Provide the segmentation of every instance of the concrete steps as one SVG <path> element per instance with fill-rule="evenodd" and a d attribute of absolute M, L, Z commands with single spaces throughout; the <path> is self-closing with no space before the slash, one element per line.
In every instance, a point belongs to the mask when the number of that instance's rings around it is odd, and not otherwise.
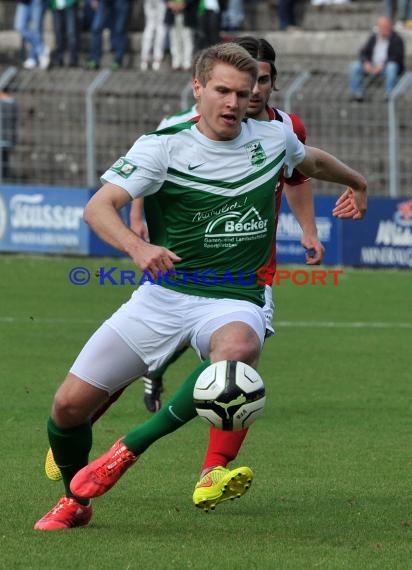
<path fill-rule="evenodd" d="M 371 31 L 378 16 L 384 12 L 383 0 L 358 0 L 338 5 L 315 7 L 307 0 L 301 0 L 297 3 L 301 27 L 297 30 L 284 32 L 278 31 L 277 0 L 263 0 L 256 2 L 245 2 L 245 10 L 246 14 L 245 31 L 238 33 L 264 36 L 272 42 L 282 56 L 296 56 L 305 58 L 309 57 L 314 58 L 313 63 L 320 68 L 324 65 L 323 61 L 332 57 L 347 60 L 355 58 L 361 44 Z M 19 64 L 21 60 L 21 40 L 18 34 L 12 30 L 15 5 L 14 0 L 3 0 L 0 5 L 0 64 Z M 126 67 L 137 68 L 141 42 L 141 32 L 144 21 L 142 9 L 142 0 L 138 0 L 133 3 L 133 9 L 130 21 L 130 52 L 126 63 Z M 46 13 L 45 34 L 47 45 L 54 46 L 54 40 L 52 30 L 51 12 Z M 403 32 L 402 34 L 406 43 L 408 58 L 412 59 L 412 32 Z M 89 42 L 88 33 L 82 33 L 82 60 L 87 58 Z M 229 38 L 229 34 L 222 32 L 222 37 Z"/>

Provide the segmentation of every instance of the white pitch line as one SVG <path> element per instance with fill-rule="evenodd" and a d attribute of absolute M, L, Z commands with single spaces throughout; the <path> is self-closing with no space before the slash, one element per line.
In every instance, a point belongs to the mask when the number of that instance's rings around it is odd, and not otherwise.
<path fill-rule="evenodd" d="M 0 316 L 0 323 L 8 323 L 12 324 L 17 323 L 17 324 L 22 323 L 58 324 L 93 324 L 101 321 L 102 319 L 100 321 L 96 319 L 79 319 L 67 317 L 55 318 L 56 317 L 49 318 L 45 318 L 34 316 L 24 317 Z"/>
<path fill-rule="evenodd" d="M 392 322 L 353 322 L 331 321 L 278 321 L 274 320 L 274 327 L 295 327 L 308 328 L 312 327 L 323 328 L 399 328 L 412 329 L 412 323 Z"/>
<path fill-rule="evenodd" d="M 276 321 L 275 318 L 274 323 L 275 327 L 324 328 L 370 328 L 375 329 L 379 328 L 386 329 L 412 329 L 412 322 L 367 322 L 363 321 L 355 322 L 333 321 Z M 100 322 L 104 319 L 80 319 L 65 317 L 54 318 L 30 317 L 26 317 L 0 316 L 0 323 L 11 324 L 18 323 L 57 324 L 95 324 Z"/>

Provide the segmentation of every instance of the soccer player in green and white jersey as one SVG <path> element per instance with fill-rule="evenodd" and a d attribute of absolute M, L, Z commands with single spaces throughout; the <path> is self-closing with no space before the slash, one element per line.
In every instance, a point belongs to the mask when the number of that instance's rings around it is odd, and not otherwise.
<path fill-rule="evenodd" d="M 137 266 L 158 284 L 146 283 L 95 332 L 83 348 L 62 385 L 57 390 L 48 424 L 48 433 L 55 458 L 62 471 L 65 493 L 56 506 L 36 523 L 35 530 L 55 530 L 87 525 L 92 515 L 90 499 L 108 491 L 151 444 L 196 417 L 192 394 L 195 380 L 211 361 L 238 360 L 257 366 L 265 335 L 264 286 L 252 278 L 244 284 L 234 279 L 226 279 L 227 275 L 254 275 L 270 258 L 273 246 L 275 196 L 273 190 L 282 172 L 288 177 L 296 166 L 305 175 L 352 187 L 360 216 L 366 212 L 366 181 L 363 176 L 324 151 L 303 145 L 291 131 L 279 122 L 243 121 L 257 76 L 257 64 L 247 51 L 232 42 L 206 48 L 197 61 L 193 90 L 202 111 L 200 120 L 143 136 L 103 176 L 104 184 L 86 206 L 85 219 L 104 240 L 128 254 Z M 147 421 L 120 438 L 106 454 L 87 465 L 91 442 L 90 416 L 115 392 L 149 370 L 157 369 L 178 349 L 189 342 L 203 360 L 164 407 Z M 141 240 L 122 220 L 117 211 L 136 196 L 144 196 L 151 243 Z M 216 285 L 210 288 L 207 277 L 210 271 L 216 276 Z"/>
<path fill-rule="evenodd" d="M 237 455 L 247 431 L 232 433 L 224 433 L 211 427 L 210 441 L 201 472 L 201 477 L 193 496 L 195 504 L 206 510 L 215 507 L 217 503 L 230 498 L 229 493 L 223 491 L 233 475 L 226 467 Z M 274 88 L 277 74 L 275 65 L 276 53 L 270 44 L 264 39 L 258 39 L 251 37 L 240 37 L 235 42 L 244 47 L 258 62 L 259 74 L 246 115 L 259 120 L 279 120 L 294 129 L 301 142 L 305 142 L 306 134 L 304 126 L 296 115 L 288 115 L 282 111 L 267 106 L 271 93 Z M 319 264 L 323 258 L 324 248 L 318 238 L 315 220 L 312 191 L 310 181 L 295 170 L 287 184 L 278 184 L 276 195 L 276 204 L 275 219 L 277 220 L 283 188 L 290 206 L 302 228 L 302 245 L 307 249 L 312 249 L 314 253 L 311 257 L 307 257 L 307 264 Z M 160 395 L 163 388 L 162 377 L 167 367 L 185 351 L 186 346 L 161 368 L 143 377 L 144 385 L 144 401 L 147 408 L 153 412 L 161 408 Z M 143 199 L 135 199 L 131 205 L 130 222 L 131 228 L 144 239 L 148 240 L 148 232 L 143 216 Z M 156 129 L 160 130 L 193 119 L 200 114 L 196 104 L 189 109 L 165 118 L 160 123 Z M 266 286 L 265 293 L 266 301 L 264 310 L 267 321 L 266 327 L 267 331 L 266 336 L 273 334 L 272 319 L 273 315 L 272 286 Z M 47 455 L 45 468 L 47 476 L 52 480 L 61 480 L 61 475 L 50 450 Z M 108 403 L 92 417 L 93 424 L 121 394 L 115 392 Z M 236 496 L 242 495 L 245 490 L 237 488 Z M 270 264 L 275 269 L 275 251 Z M 249 478 L 253 476 L 250 471 Z"/>
<path fill-rule="evenodd" d="M 239 469 L 227 469 L 228 464 L 237 456 L 247 431 L 235 432 L 225 432 L 211 428 L 208 449 L 204 459 L 201 476 L 193 495 L 194 503 L 205 510 L 213 509 L 216 505 L 233 497 L 227 486 Z M 275 64 L 276 54 L 271 45 L 263 38 L 257 39 L 253 37 L 240 37 L 235 41 L 247 50 L 258 62 L 258 76 L 247 111 L 247 115 L 258 120 L 279 120 L 289 125 L 296 133 L 299 139 L 304 143 L 306 134 L 304 126 L 296 115 L 288 115 L 281 110 L 269 107 L 268 103 L 271 93 L 274 88 L 277 75 Z M 314 254 L 306 259 L 308 264 L 321 263 L 324 249 L 317 236 L 314 213 L 312 189 L 308 179 L 295 170 L 291 178 L 284 184 L 283 189 L 290 206 L 302 228 L 302 245 L 308 249 L 313 249 Z M 177 360 L 184 348 L 158 370 L 143 377 L 145 387 L 144 394 L 145 405 L 151 411 L 157 411 L 160 407 L 160 394 L 162 387 L 162 375 L 171 362 Z M 131 215 L 131 228 L 144 239 L 148 239 L 148 231 L 142 215 L 143 199 L 137 199 L 132 202 Z M 194 104 L 190 109 L 163 119 L 157 129 L 165 128 L 193 118 L 200 113 Z M 45 468 L 47 476 L 52 480 L 61 480 L 61 473 L 54 461 L 51 448 L 47 455 Z M 267 333 L 272 333 L 272 288 L 266 285 L 266 303 L 264 309 L 267 320 Z M 117 398 L 123 390 L 111 396 L 109 401 L 91 417 L 93 424 Z M 277 219 L 282 191 L 282 187 L 279 183 L 276 194 L 276 206 L 275 219 Z M 235 497 L 241 496 L 250 485 L 249 481 L 247 487 L 236 487 Z M 341 210 L 349 205 L 349 198 L 342 200 Z M 249 469 L 249 479 L 254 476 Z M 272 263 L 276 262 L 274 253 Z M 351 214 L 352 218 L 356 211 Z"/>
<path fill-rule="evenodd" d="M 196 505 L 206 511 L 213 509 L 221 502 L 244 494 L 251 483 L 244 487 L 238 484 L 231 489 L 229 481 L 245 468 L 235 469 L 227 469 L 228 465 L 237 455 L 247 433 L 247 429 L 236 432 L 225 432 L 211 427 L 207 451 L 203 463 L 200 479 L 193 494 L 193 500 Z M 277 73 L 275 65 L 276 54 L 273 48 L 265 39 L 245 36 L 237 38 L 236 42 L 247 50 L 258 62 L 258 76 L 247 111 L 247 116 L 259 120 L 268 121 L 275 120 L 283 122 L 292 128 L 302 142 L 306 142 L 306 129 L 297 115 L 289 115 L 279 109 L 270 107 L 268 103 L 277 78 Z M 314 212 L 313 195 L 310 180 L 295 170 L 292 176 L 276 187 L 276 200 L 275 219 L 277 221 L 283 189 L 290 207 L 302 229 L 302 245 L 308 250 L 313 250 L 311 255 L 306 254 L 306 263 L 310 265 L 319 264 L 323 259 L 324 247 L 318 238 Z M 175 125 L 185 119 L 189 120 L 200 114 L 198 108 L 195 106 L 188 110 L 164 119 L 159 126 L 164 128 Z M 267 323 L 266 328 L 269 335 L 273 332 L 272 324 L 273 308 L 271 286 L 265 286 L 266 302 L 264 308 Z M 142 221 L 142 201 L 135 200 L 132 205 L 134 223 Z M 350 196 L 340 199 L 341 207 L 334 212 L 336 215 L 350 205 Z M 276 252 L 274 252 L 269 264 L 274 272 L 276 268 Z M 164 373 L 164 368 L 160 374 L 155 373 L 156 380 Z M 249 469 L 249 480 L 254 476 Z M 353 209 L 351 216 L 355 215 L 357 209 Z"/>

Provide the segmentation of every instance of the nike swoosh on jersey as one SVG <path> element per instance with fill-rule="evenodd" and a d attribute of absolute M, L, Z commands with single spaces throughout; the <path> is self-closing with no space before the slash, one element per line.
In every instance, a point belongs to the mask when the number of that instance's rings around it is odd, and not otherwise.
<path fill-rule="evenodd" d="M 191 171 L 198 168 L 206 163 L 204 162 L 193 166 L 189 164 L 188 167 L 189 170 Z"/>

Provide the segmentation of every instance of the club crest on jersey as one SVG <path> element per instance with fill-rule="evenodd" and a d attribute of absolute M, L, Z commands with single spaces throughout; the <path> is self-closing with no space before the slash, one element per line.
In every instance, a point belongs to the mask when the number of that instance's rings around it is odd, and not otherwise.
<path fill-rule="evenodd" d="M 247 153 L 251 164 L 256 166 L 260 166 L 264 164 L 267 158 L 264 150 L 261 145 L 260 141 L 253 141 L 255 142 L 248 143 L 245 147 Z"/>
<path fill-rule="evenodd" d="M 128 178 L 138 167 L 132 163 L 124 157 L 121 157 L 109 168 L 124 178 Z"/>

